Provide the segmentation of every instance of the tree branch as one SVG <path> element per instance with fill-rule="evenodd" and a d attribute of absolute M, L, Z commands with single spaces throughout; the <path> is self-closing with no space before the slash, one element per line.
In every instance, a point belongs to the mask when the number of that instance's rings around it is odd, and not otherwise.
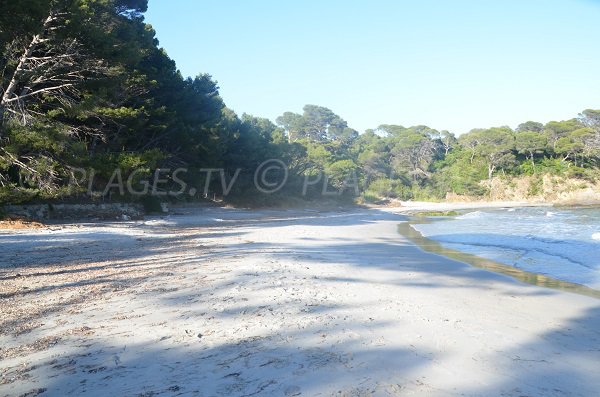
<path fill-rule="evenodd" d="M 74 85 L 71 83 L 66 83 L 68 84 L 64 84 L 57 86 L 53 87 L 49 87 L 41 89 L 28 93 L 24 95 L 14 97 L 4 102 L 4 104 L 9 104 L 16 101 L 20 101 L 28 97 L 29 97 L 41 94 L 47 92 L 58 90 L 68 87 L 72 87 Z"/>

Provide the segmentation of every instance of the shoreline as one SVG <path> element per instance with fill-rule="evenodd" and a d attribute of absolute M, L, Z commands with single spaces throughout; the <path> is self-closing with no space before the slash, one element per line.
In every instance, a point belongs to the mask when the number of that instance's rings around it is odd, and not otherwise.
<path fill-rule="evenodd" d="M 552 208 L 600 208 L 600 202 L 591 203 L 587 202 L 565 203 L 551 202 L 508 201 L 442 201 L 438 202 L 418 201 L 399 201 L 397 202 L 392 202 L 387 205 L 370 205 L 366 208 L 374 208 L 389 212 L 400 213 L 405 213 L 408 211 L 439 211 L 491 209 L 506 208 L 524 208 L 529 207 Z"/>
<path fill-rule="evenodd" d="M 587 286 L 558 279 L 544 274 L 527 271 L 512 266 L 471 254 L 444 247 L 442 244 L 434 240 L 423 236 L 419 231 L 412 227 L 413 224 L 425 222 L 414 218 L 404 222 L 400 223 L 398 228 L 399 233 L 426 252 L 442 256 L 449 259 L 459 261 L 474 267 L 509 276 L 518 281 L 540 287 L 549 288 L 579 294 L 600 299 L 600 290 L 595 289 Z"/>
<path fill-rule="evenodd" d="M 239 211 L 268 212 L 280 212 L 291 211 L 300 213 L 304 211 L 328 213 L 333 212 L 345 212 L 355 210 L 365 210 L 370 209 L 399 214 L 409 214 L 413 212 L 467 210 L 530 207 L 567 208 L 600 208 L 600 202 L 562 203 L 521 201 L 442 201 L 438 202 L 418 201 L 393 201 L 385 205 L 336 203 L 332 202 L 322 205 L 317 202 L 308 202 L 301 206 L 285 207 L 250 207 L 222 205 L 215 203 L 187 203 L 168 206 L 168 210 L 163 213 L 151 213 L 132 217 L 125 215 L 110 217 L 87 216 L 83 217 L 64 217 L 42 218 L 35 216 L 24 216 L 22 211 L 18 214 L 7 213 L 1 211 L 7 204 L 0 206 L 0 230 L 39 229 L 46 227 L 72 225 L 84 225 L 100 223 L 126 222 L 134 220 L 152 219 L 158 217 L 166 217 L 180 214 L 189 209 L 221 209 L 226 208 Z M 31 204 L 33 210 L 41 204 Z M 27 203 L 20 207 L 29 207 Z"/>
<path fill-rule="evenodd" d="M 0 295 L 0 395 L 158 395 L 162 396 L 193 395 L 228 396 L 296 395 L 351 396 L 357 395 L 516 396 L 588 396 L 600 389 L 597 342 L 600 338 L 600 302 L 595 298 L 520 283 L 509 277 L 425 252 L 398 233 L 398 224 L 408 219 L 405 215 L 376 209 L 324 212 L 306 210 L 260 211 L 216 209 L 181 209 L 181 214 L 138 221 L 65 226 L 59 229 L 0 231 Z"/>
<path fill-rule="evenodd" d="M 407 206 L 391 208 L 390 212 L 409 215 L 410 219 L 405 223 L 406 227 L 400 227 L 399 232 L 426 252 L 442 256 L 453 260 L 457 260 L 475 267 L 507 275 L 521 282 L 546 288 L 556 289 L 586 295 L 600 299 L 600 290 L 589 286 L 556 278 L 550 275 L 524 270 L 513 266 L 465 252 L 445 247 L 435 240 L 425 237 L 417 230 L 409 225 L 426 222 L 434 222 L 436 218 L 429 220 L 419 217 L 420 213 L 434 212 L 439 213 L 458 211 L 468 212 L 472 210 L 480 211 L 514 208 L 541 208 L 574 209 L 600 209 L 600 205 L 553 205 L 547 204 L 543 205 L 510 201 L 501 201 L 497 202 L 484 202 L 474 206 L 472 202 L 466 203 L 439 203 L 417 202 L 402 202 Z M 454 214 L 447 216 L 451 218 Z"/>

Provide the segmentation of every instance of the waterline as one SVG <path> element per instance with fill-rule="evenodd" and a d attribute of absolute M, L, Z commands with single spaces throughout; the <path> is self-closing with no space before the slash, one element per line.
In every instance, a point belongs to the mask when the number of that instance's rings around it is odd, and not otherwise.
<path fill-rule="evenodd" d="M 570 292 L 593 297 L 600 299 L 600 291 L 583 285 L 560 280 L 544 275 L 523 270 L 474 255 L 447 248 L 443 246 L 439 242 L 425 237 L 411 225 L 416 224 L 429 223 L 426 219 L 420 218 L 411 218 L 409 221 L 400 223 L 398 226 L 399 233 L 424 251 L 435 254 L 444 256 L 451 259 L 468 264 L 475 267 L 502 274 L 509 276 L 517 280 L 533 285 Z"/>

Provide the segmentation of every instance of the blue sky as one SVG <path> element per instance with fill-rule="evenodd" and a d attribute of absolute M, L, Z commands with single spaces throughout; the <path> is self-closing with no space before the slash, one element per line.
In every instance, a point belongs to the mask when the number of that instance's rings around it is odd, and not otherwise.
<path fill-rule="evenodd" d="M 146 19 L 156 30 L 160 44 L 176 62 L 185 77 L 209 72 L 218 82 L 221 94 L 227 105 L 239 114 L 246 113 L 274 119 L 285 111 L 301 112 L 304 103 L 327 106 L 348 121 L 349 125 L 360 131 L 383 124 L 417 125 L 422 124 L 460 134 L 473 128 L 506 125 L 514 127 L 522 121 L 533 120 L 543 122 L 573 118 L 584 108 L 600 108 L 600 0 L 456 0 L 452 1 L 354 0 L 211 0 L 150 0 Z"/>

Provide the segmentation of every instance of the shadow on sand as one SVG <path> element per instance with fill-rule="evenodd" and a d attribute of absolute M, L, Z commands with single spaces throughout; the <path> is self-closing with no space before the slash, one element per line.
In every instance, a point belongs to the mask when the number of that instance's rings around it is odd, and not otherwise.
<path fill-rule="evenodd" d="M 600 306 L 578 314 L 560 327 L 531 337 L 530 342 L 501 351 L 487 351 L 487 359 L 510 374 L 500 381 L 467 386 L 459 390 L 435 390 L 427 380 L 431 364 L 445 360 L 444 354 L 412 345 L 391 347 L 373 337 L 392 326 L 402 333 L 403 325 L 400 318 L 392 324 L 375 320 L 358 323 L 339 314 L 360 304 L 313 304 L 303 295 L 279 305 L 243 297 L 243 288 L 258 291 L 256 280 L 273 274 L 261 269 L 241 274 L 224 273 L 209 283 L 173 288 L 184 282 L 176 271 L 181 264 L 200 272 L 216 258 L 235 260 L 253 253 L 272 260 L 287 259 L 322 267 L 342 262 L 360 269 L 375 268 L 384 274 L 375 284 L 421 289 L 425 296 L 464 287 L 483 291 L 495 288 L 493 284 L 510 285 L 512 295 L 561 295 L 554 290 L 520 286 L 503 275 L 490 276 L 486 271 L 432 255 L 423 255 L 417 247 L 399 238 L 379 238 L 377 242 L 360 243 L 360 237 L 335 239 L 327 244 L 319 244 L 319 237 L 307 237 L 288 244 L 257 243 L 247 238 L 250 231 L 273 227 L 346 227 L 385 221 L 403 222 L 408 218 L 376 210 L 359 210 L 343 213 L 264 212 L 259 220 L 244 211 L 212 211 L 210 219 L 176 221 L 177 217 L 154 223 L 132 223 L 120 232 L 101 230 L 76 238 L 68 233 L 56 235 L 35 234 L 0 234 L 0 300 L 6 307 L 78 288 L 99 288 L 94 300 L 116 291 L 133 290 L 140 300 L 148 300 L 156 312 L 171 313 L 166 321 L 190 323 L 189 328 L 169 329 L 141 337 L 144 343 L 128 344 L 91 337 L 78 338 L 72 346 L 37 363 L 28 362 L 26 353 L 21 357 L 27 371 L 18 371 L 15 359 L 1 371 L 0 394 L 11 395 L 16 390 L 51 396 L 75 395 L 172 396 L 194 396 L 399 395 L 538 396 L 594 395 L 600 384 Z M 77 306 L 83 299 L 59 300 L 24 317 L 3 316 L 0 328 L 18 341 L 21 336 L 10 331 L 21 323 L 46 321 Z M 260 288 L 313 288 L 306 272 L 291 268 L 280 272 L 281 283 Z M 362 285 L 375 283 L 358 272 L 344 276 L 321 277 L 312 294 L 319 295 L 329 284 L 344 283 Z M 275 321 L 277 326 L 250 337 L 234 337 L 244 327 L 256 327 L 265 322 Z M 236 342 L 212 343 L 210 324 Z M 155 281 L 166 289 L 139 290 L 140 286 Z M 218 244 L 219 237 L 233 237 L 236 243 Z M 337 335 L 339 343 L 328 343 L 328 335 Z M 441 273 L 461 282 L 449 282 Z M 294 286 L 285 278 L 304 283 Z M 169 259 L 170 252 L 184 253 Z M 578 392 L 568 389 L 578 384 Z M 540 359 L 540 350 L 548 356 Z"/>

